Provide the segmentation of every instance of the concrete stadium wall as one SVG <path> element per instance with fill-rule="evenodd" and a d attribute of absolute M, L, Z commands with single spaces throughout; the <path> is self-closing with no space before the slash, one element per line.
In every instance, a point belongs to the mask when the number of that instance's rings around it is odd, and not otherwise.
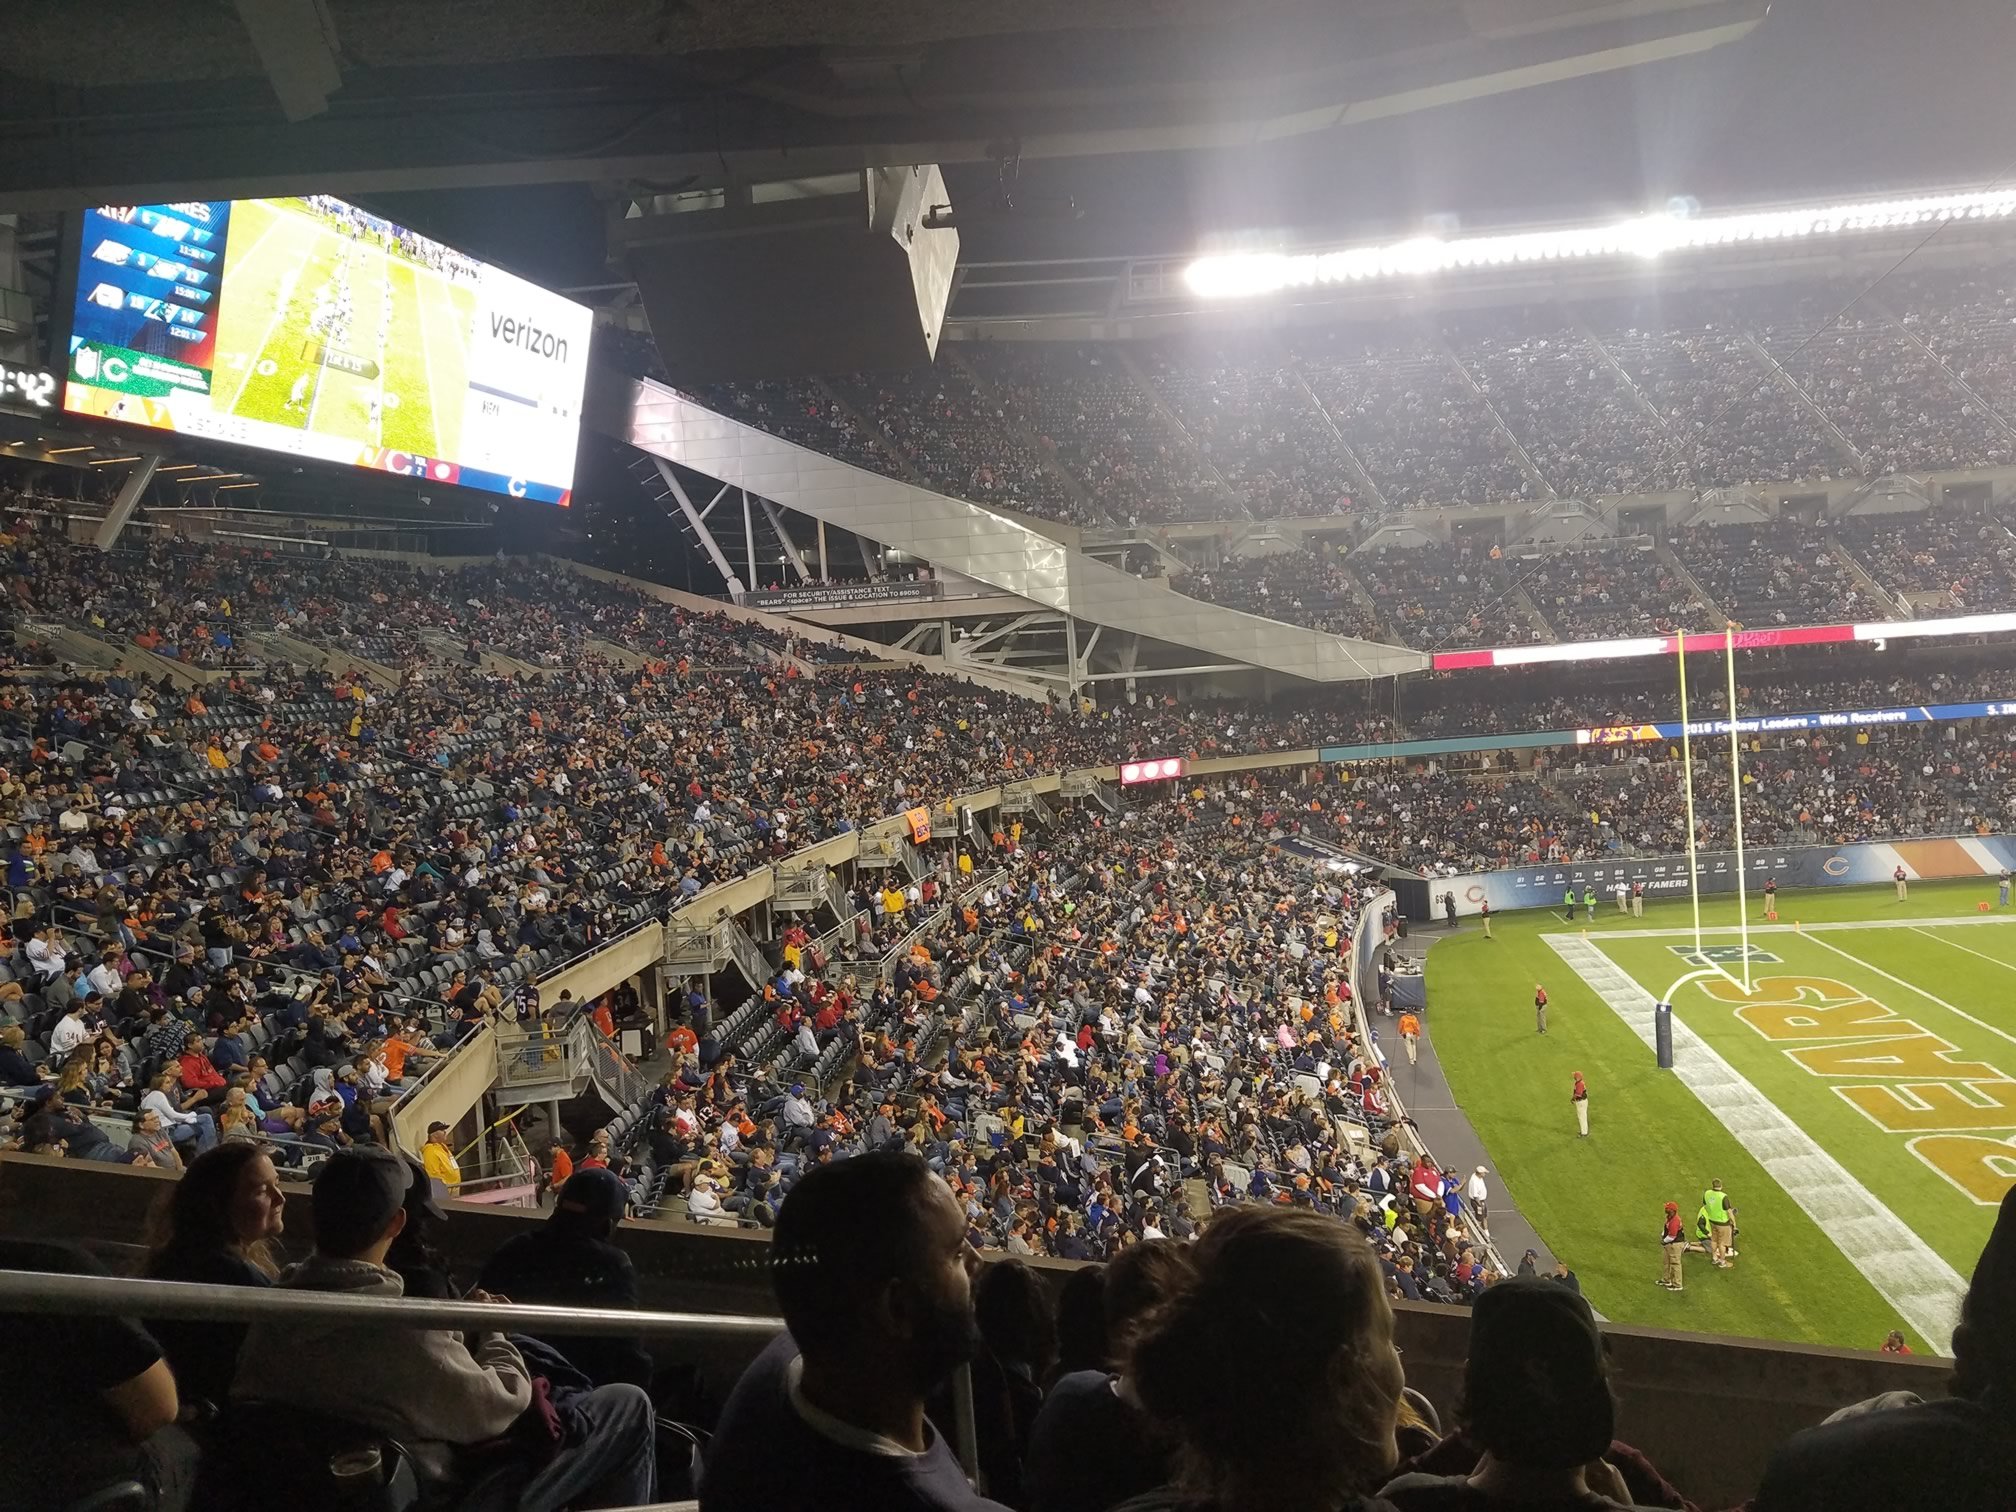
<path fill-rule="evenodd" d="M 1619 1437 L 1646 1452 L 1684 1493 L 1703 1507 L 1731 1506 L 1753 1494 L 1771 1450 L 1792 1433 L 1816 1423 L 1842 1405 L 1891 1390 L 1912 1390 L 1929 1399 L 1945 1394 L 1951 1369 L 1942 1361 L 1649 1329 L 1605 1326 L 1614 1384 L 1621 1406 Z M 84 1242 L 102 1250 L 113 1268 L 136 1263 L 149 1212 L 173 1180 L 160 1172 L 0 1153 L 0 1231 L 19 1237 Z M 637 1267 L 644 1307 L 708 1312 L 775 1312 L 766 1274 L 768 1240 L 759 1234 L 680 1223 L 623 1223 L 619 1240 Z M 1404 1303 L 1397 1307 L 1397 1340 L 1404 1351 L 1407 1379 L 1450 1415 L 1460 1394 L 1469 1316 L 1460 1310 Z M 449 1202 L 443 1248 L 465 1284 L 503 1240 L 545 1217 L 534 1211 Z M 686 1347 L 664 1357 L 696 1364 L 709 1396 L 717 1404 L 757 1344 Z M 287 1191 L 285 1248 L 298 1258 L 312 1242 L 312 1215 L 305 1186 Z M 1056 1284 L 1077 1267 L 1072 1262 L 1037 1260 L 1032 1263 Z M 1658 1259 L 1647 1242 L 1647 1284 Z"/>
<path fill-rule="evenodd" d="M 452 1055 L 443 1060 L 421 1086 L 398 1100 L 391 1121 L 399 1148 L 417 1154 L 425 1140 L 428 1123 L 437 1120 L 454 1125 L 479 1103 L 498 1077 L 497 1046 L 491 1026 L 485 1025 L 459 1044 Z"/>
<path fill-rule="evenodd" d="M 549 1008 L 565 990 L 577 1001 L 591 1001 L 663 960 L 663 928 L 654 924 L 636 930 L 538 982 L 542 1004 Z"/>

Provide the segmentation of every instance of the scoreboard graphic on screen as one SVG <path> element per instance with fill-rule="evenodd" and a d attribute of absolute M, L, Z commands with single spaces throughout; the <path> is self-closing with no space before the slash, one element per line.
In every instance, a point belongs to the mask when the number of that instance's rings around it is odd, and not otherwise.
<path fill-rule="evenodd" d="M 562 505 L 570 500 L 592 325 L 589 309 L 329 196 L 96 208 L 86 212 L 63 406 L 72 412 Z"/>

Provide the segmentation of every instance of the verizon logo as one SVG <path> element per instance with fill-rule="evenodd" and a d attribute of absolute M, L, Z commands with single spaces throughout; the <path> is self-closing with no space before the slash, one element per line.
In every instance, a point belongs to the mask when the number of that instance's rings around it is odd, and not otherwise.
<path fill-rule="evenodd" d="M 564 363 L 568 355 L 568 344 L 566 340 L 525 320 L 492 312 L 491 323 L 493 339 L 518 347 L 540 356 Z"/>

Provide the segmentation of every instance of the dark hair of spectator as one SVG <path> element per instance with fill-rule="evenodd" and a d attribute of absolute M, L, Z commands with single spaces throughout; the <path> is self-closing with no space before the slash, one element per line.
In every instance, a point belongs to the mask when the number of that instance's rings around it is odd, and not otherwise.
<path fill-rule="evenodd" d="M 1124 1358 L 1142 1322 L 1191 1280 L 1192 1269 L 1188 1247 L 1168 1239 L 1150 1239 L 1126 1249 L 1108 1266 L 1103 1298 L 1103 1317 L 1106 1336 L 1115 1358 Z"/>
<path fill-rule="evenodd" d="M 1979 1257 L 1951 1343 L 1955 1369 L 1953 1392 L 1958 1396 L 1979 1399 L 1992 1391 L 2001 1394 L 2016 1392 L 2016 1187 L 2005 1194 L 1990 1238 Z"/>
<path fill-rule="evenodd" d="M 1107 1334 L 1104 1300 L 1107 1266 L 1102 1263 L 1082 1265 L 1068 1275 L 1059 1291 L 1056 1312 L 1058 1343 L 1058 1357 L 1052 1378 L 1079 1371 L 1108 1369 L 1113 1361 Z"/>
<path fill-rule="evenodd" d="M 270 1276 L 279 1272 L 265 1240 L 244 1243 L 235 1232 L 232 1210 L 246 1168 L 265 1153 L 255 1142 L 236 1141 L 219 1145 L 192 1160 L 177 1181 L 155 1203 L 149 1216 L 149 1271 L 171 1250 L 198 1251 L 220 1249 L 239 1254 Z"/>
<path fill-rule="evenodd" d="M 786 1324 L 801 1351 L 812 1354 L 845 1346 L 858 1330 L 861 1309 L 888 1281 L 915 1268 L 925 1204 L 936 1176 L 922 1160 L 903 1152 L 873 1152 L 813 1167 L 793 1186 L 779 1212 L 771 1246 L 770 1273 Z"/>
<path fill-rule="evenodd" d="M 1395 1420 L 1402 1382 L 1383 1277 L 1367 1241 L 1354 1230 L 1312 1211 L 1256 1207 L 1221 1209 L 1193 1249 L 1194 1275 L 1143 1323 L 1125 1370 L 1147 1409 L 1179 1444 L 1179 1479 L 1186 1497 L 1231 1512 L 1325 1512 L 1378 1486 L 1393 1465 Z"/>
<path fill-rule="evenodd" d="M 1545 1470 L 1570 1470 L 1603 1456 L 1615 1433 L 1615 1404 L 1610 1390 L 1603 1338 L 1585 1299 L 1549 1278 L 1513 1278 L 1487 1289 L 1474 1304 L 1459 1417 L 1471 1438 L 1501 1462 Z"/>
<path fill-rule="evenodd" d="M 1031 1380 L 1041 1381 L 1056 1358 L 1057 1329 L 1048 1288 L 1036 1270 L 1021 1259 L 1006 1259 L 983 1266 L 974 1288 L 975 1319 L 982 1342 L 999 1362 L 1026 1366 Z"/>

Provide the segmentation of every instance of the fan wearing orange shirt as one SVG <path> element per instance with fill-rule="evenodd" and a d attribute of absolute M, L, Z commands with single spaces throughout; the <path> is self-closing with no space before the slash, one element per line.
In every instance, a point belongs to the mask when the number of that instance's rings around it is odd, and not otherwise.
<path fill-rule="evenodd" d="M 1405 1047 L 1411 1067 L 1416 1063 L 1418 1051 L 1418 1041 L 1420 1033 L 1420 1021 L 1413 1012 L 1405 1012 L 1400 1017 L 1397 1027 Z"/>

